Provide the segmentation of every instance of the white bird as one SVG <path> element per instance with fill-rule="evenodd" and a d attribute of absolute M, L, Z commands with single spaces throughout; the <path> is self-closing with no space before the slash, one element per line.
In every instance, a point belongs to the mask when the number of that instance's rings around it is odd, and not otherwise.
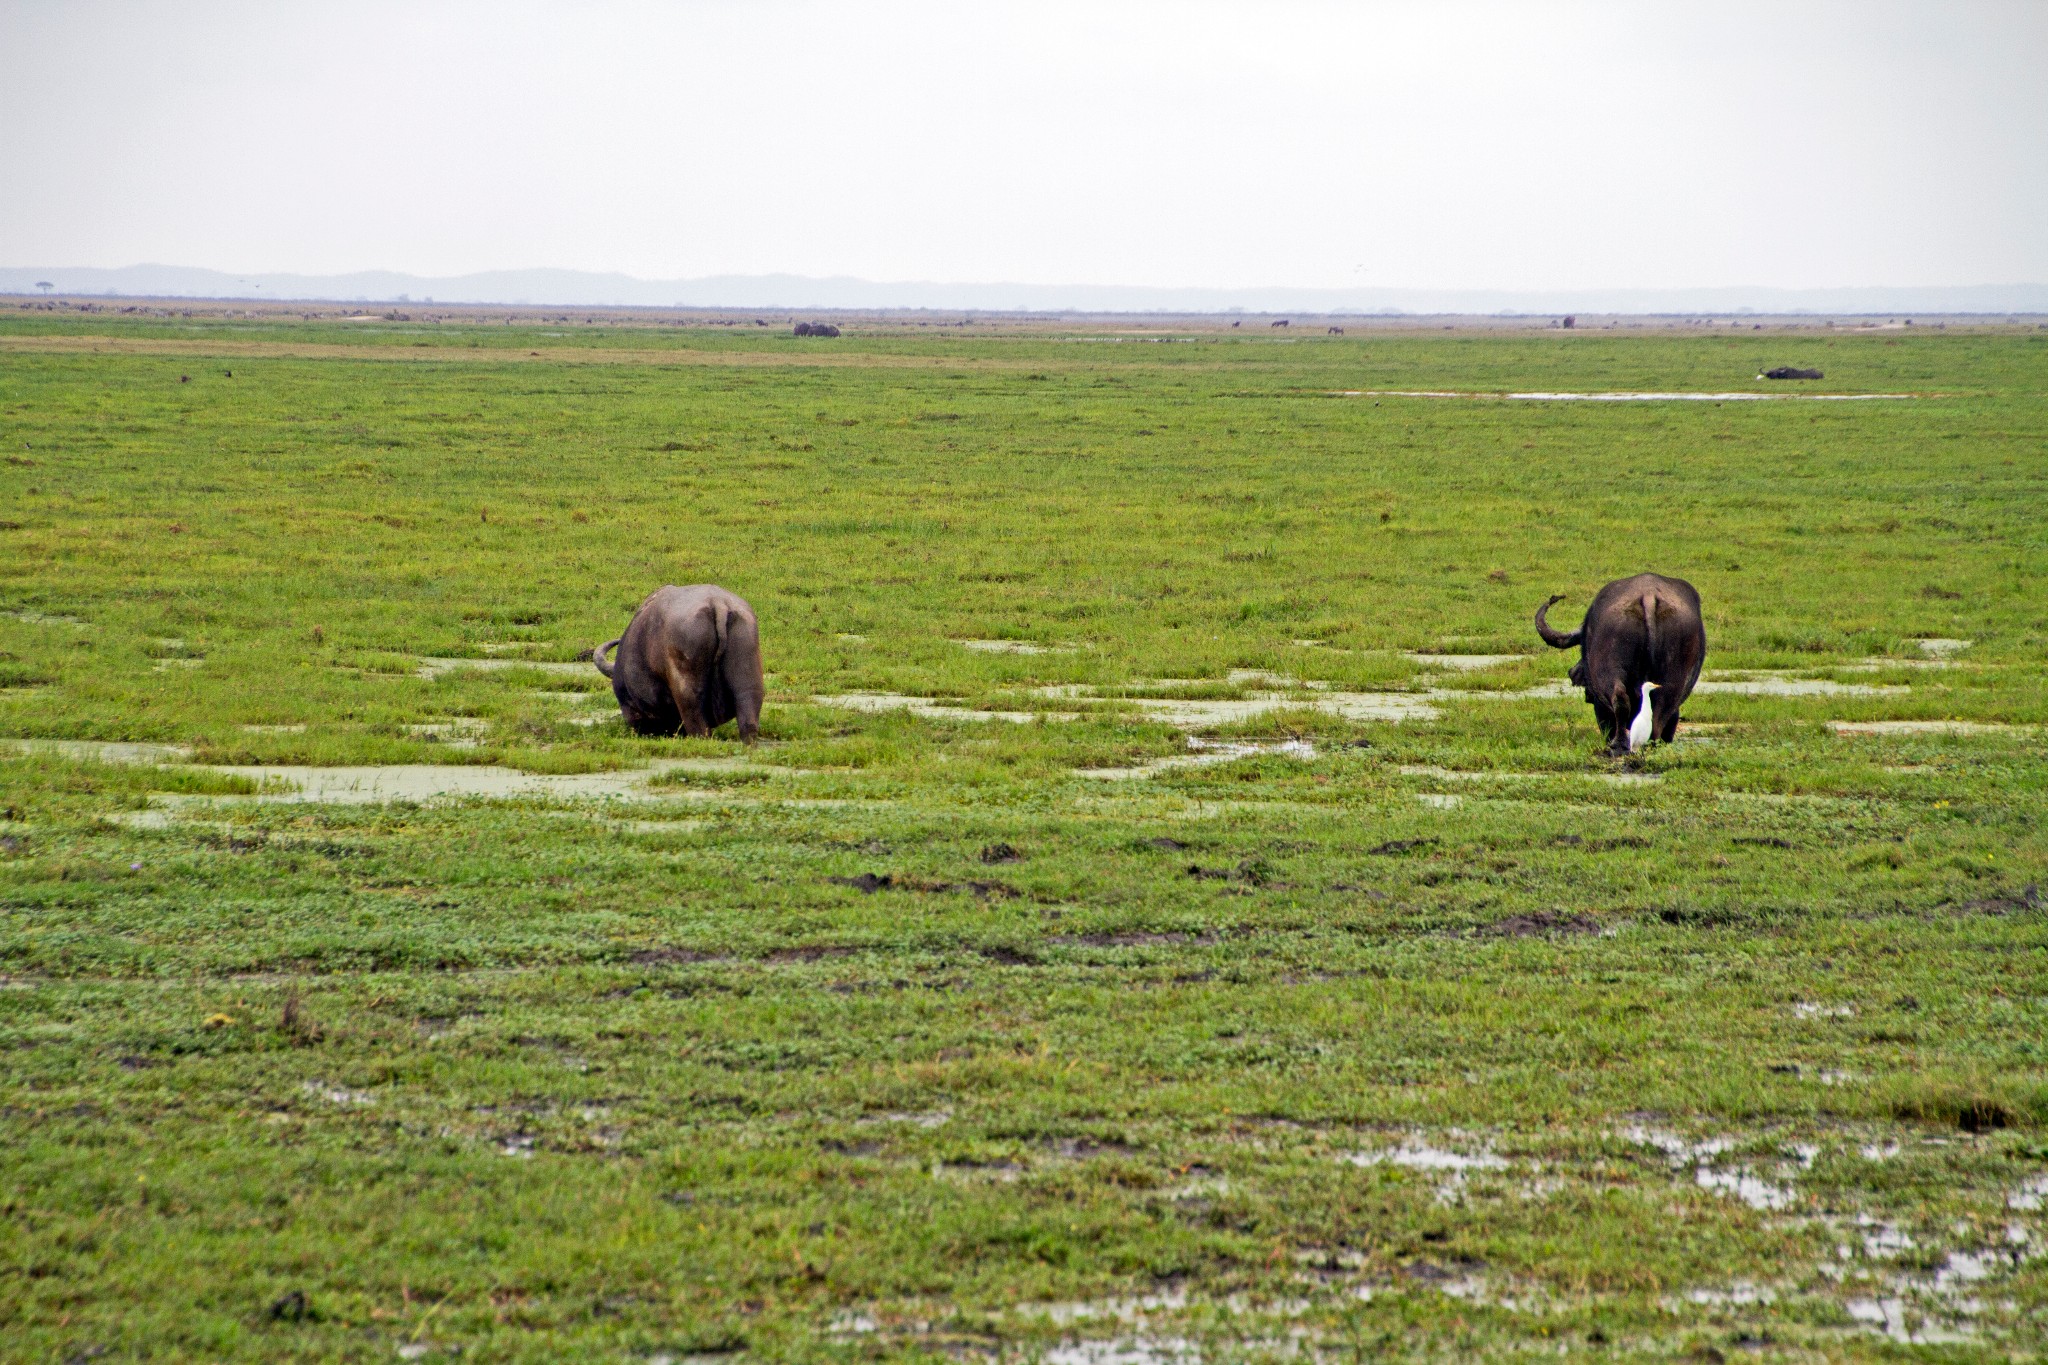
<path fill-rule="evenodd" d="M 1651 691 L 1660 687 L 1657 683 L 1646 681 L 1642 685 L 1638 711 L 1627 732 L 1628 750 L 1633 753 L 1642 748 L 1650 738 L 1653 719 L 1653 713 L 1650 698 Z"/>

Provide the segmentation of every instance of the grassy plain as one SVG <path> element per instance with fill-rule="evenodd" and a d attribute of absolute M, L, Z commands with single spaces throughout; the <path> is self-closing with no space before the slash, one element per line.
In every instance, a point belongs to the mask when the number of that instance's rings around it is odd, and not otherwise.
<path fill-rule="evenodd" d="M 0 1356 L 10 1359 L 849 1360 L 938 1357 L 1067 1363 L 1572 1354 L 1600 1359 L 2008 1359 L 2048 1337 L 2048 920 L 2037 888 L 2048 860 L 2048 335 L 1628 336 L 851 335 L 829 343 L 734 331 L 130 321 L 34 315 L 0 320 L 0 736 L 186 746 L 162 765 L 0 750 Z M 1617 768 L 1527 623 L 1536 603 L 1647 567 L 1691 578 L 1707 602 L 1711 668 L 1771 690 L 1699 694 L 1680 744 Z M 740 591 L 761 615 L 772 690 L 760 747 L 627 736 L 595 671 L 549 669 L 615 633 L 651 586 L 700 580 Z M 279 803 L 231 766 L 474 764 L 567 778 L 679 758 L 633 799 Z M 1732 390 L 1769 363 L 1821 364 L 1827 392 L 1920 395 L 1860 402 L 1576 403 L 1334 395 L 1355 390 Z M 1257 700 L 1289 703 L 1221 723 L 1167 723 L 1144 700 Z M 1114 780 L 1082 773 L 1189 755 L 1189 728 L 1246 756 Z M 1391 691 L 1434 714 L 1351 720 L 1319 699 Z M 940 715 L 815 703 L 847 692 L 942 700 Z M 1979 728 L 1845 735 L 1829 723 L 1904 720 Z M 1464 671 L 1413 654 L 1526 655 Z M 1969 640 L 1941 668 L 1920 639 Z M 1027 724 L 942 713 L 1045 712 Z"/>

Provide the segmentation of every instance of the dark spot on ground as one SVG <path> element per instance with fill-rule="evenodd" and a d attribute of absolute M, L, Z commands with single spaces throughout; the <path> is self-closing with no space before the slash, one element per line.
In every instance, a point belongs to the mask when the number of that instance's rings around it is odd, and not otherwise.
<path fill-rule="evenodd" d="M 1415 839 L 1390 840 L 1365 851 L 1370 855 L 1391 856 L 1438 844 L 1439 840 L 1432 838 L 1413 838 Z"/>
<path fill-rule="evenodd" d="M 1058 944 L 1097 947 L 1122 947 L 1197 944 L 1206 944 L 1215 942 L 1215 935 L 1183 932 L 1128 931 L 1119 933 L 1103 932 L 1055 937 L 1051 941 Z"/>
<path fill-rule="evenodd" d="M 882 1145 L 879 1141 L 867 1140 L 850 1141 L 835 1139 L 827 1139 L 820 1143 L 821 1149 L 849 1156 L 872 1156 L 882 1151 Z"/>
<path fill-rule="evenodd" d="M 1038 965 L 1040 959 L 1030 951 L 1005 945 L 993 945 L 977 948 L 981 956 L 1000 965 L 1010 965 L 1027 966 Z"/>
<path fill-rule="evenodd" d="M 1559 846 L 1574 847 L 1583 845 L 1585 841 L 1582 836 L 1575 834 L 1566 834 L 1553 837 L 1551 843 Z"/>
<path fill-rule="evenodd" d="M 894 878 L 887 874 L 864 873 L 854 877 L 828 877 L 827 882 L 851 887 L 865 894 L 871 894 L 894 885 Z"/>
<path fill-rule="evenodd" d="M 311 1306 L 304 1291 L 295 1289 L 277 1298 L 269 1305 L 268 1314 L 270 1320 L 284 1322 L 302 1322 L 312 1317 Z"/>
<path fill-rule="evenodd" d="M 1601 927 L 1598 921 L 1584 914 L 1563 915 L 1547 911 L 1539 911 L 1530 914 L 1511 916 L 1488 927 L 1484 932 L 1491 936 L 1528 937 L 1551 935 L 1575 935 L 1599 932 Z"/>
<path fill-rule="evenodd" d="M 1975 1099 L 1964 1105 L 1958 1117 L 1958 1125 L 1963 1131 L 1973 1134 L 1979 1134 L 2008 1127 L 2016 1116 L 2001 1102 L 1984 1099 Z"/>
<path fill-rule="evenodd" d="M 1788 840 L 1773 836 L 1737 836 L 1730 841 L 1735 844 L 1791 850 L 1795 846 Z"/>
<path fill-rule="evenodd" d="M 1164 851 L 1183 851 L 1189 846 L 1182 841 L 1169 837 L 1161 836 L 1151 838 L 1141 841 L 1143 846 Z"/>
<path fill-rule="evenodd" d="M 765 955 L 762 960 L 768 962 L 815 962 L 826 958 L 849 956 L 860 950 L 852 945 L 804 945 L 774 950 Z"/>
<path fill-rule="evenodd" d="M 1021 861 L 1023 856 L 1014 846 L 1006 842 L 999 842 L 984 847 L 980 852 L 979 856 L 982 863 L 990 865 L 1012 863 Z"/>
<path fill-rule="evenodd" d="M 634 965 L 657 965 L 703 963 L 725 960 L 717 955 L 687 948 L 672 946 L 640 950 L 632 953 L 625 960 Z"/>
<path fill-rule="evenodd" d="M 1472 1258 L 1460 1258 L 1447 1265 L 1426 1261 L 1415 1261 L 1403 1267 L 1400 1273 L 1410 1278 L 1427 1283 L 1439 1283 L 1464 1277 L 1484 1269 L 1485 1262 Z"/>
<path fill-rule="evenodd" d="M 1190 864 L 1186 870 L 1186 876 L 1201 880 L 1218 880 L 1239 882 L 1254 886 L 1272 886 L 1283 889 L 1292 884 L 1273 881 L 1271 866 L 1261 859 L 1249 859 L 1240 862 L 1234 869 L 1205 868 L 1197 864 Z"/>
<path fill-rule="evenodd" d="M 1132 1155 L 1137 1149 L 1121 1141 L 1083 1137 L 1066 1137 L 1052 1140 L 1048 1145 L 1055 1155 L 1068 1159 L 1083 1160 L 1100 1155 Z"/>
<path fill-rule="evenodd" d="M 1957 908 L 1964 911 L 1991 914 L 2004 914 L 2019 911 L 2035 911 L 2042 907 L 2042 898 L 2038 884 L 2030 884 L 2016 892 L 2008 892 L 1963 904 Z"/>

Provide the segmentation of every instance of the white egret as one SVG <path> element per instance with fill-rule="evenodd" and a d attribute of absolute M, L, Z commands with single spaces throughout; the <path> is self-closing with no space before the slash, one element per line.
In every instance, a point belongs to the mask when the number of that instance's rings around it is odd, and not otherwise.
<path fill-rule="evenodd" d="M 1653 711 L 1649 694 L 1661 685 L 1646 680 L 1642 685 L 1638 710 L 1627 732 L 1627 747 L 1630 752 L 1635 752 L 1642 748 L 1650 738 L 1653 720 Z"/>

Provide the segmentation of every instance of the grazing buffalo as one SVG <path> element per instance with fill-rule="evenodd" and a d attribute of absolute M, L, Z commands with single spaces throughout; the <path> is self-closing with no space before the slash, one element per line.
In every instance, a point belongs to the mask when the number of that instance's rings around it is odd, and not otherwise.
<path fill-rule="evenodd" d="M 1593 599 L 1578 630 L 1566 634 L 1547 625 L 1546 610 L 1562 597 L 1554 594 L 1534 615 L 1538 633 L 1553 649 L 1582 648 L 1581 657 L 1567 675 L 1592 705 L 1612 755 L 1629 752 L 1629 729 L 1643 703 L 1645 682 L 1656 685 L 1648 694 L 1653 716 L 1650 737 L 1668 743 L 1675 737 L 1681 707 L 1697 683 L 1707 646 L 1698 594 L 1689 582 L 1646 572 L 1605 585 Z"/>
<path fill-rule="evenodd" d="M 685 587 L 663 586 L 643 600 L 623 636 L 596 647 L 590 654 L 598 669 L 610 678 L 626 724 L 638 734 L 707 736 L 727 720 L 737 719 L 739 738 L 751 743 L 756 736 L 765 689 L 756 616 L 748 604 L 733 593 L 711 584 Z M 617 645 L 617 658 L 608 664 L 604 655 Z"/>
<path fill-rule="evenodd" d="M 1807 369 L 1785 366 L 1781 366 L 1766 371 L 1762 377 L 1773 380 L 1818 380 L 1824 378 L 1823 372 L 1817 369 Z"/>
<path fill-rule="evenodd" d="M 826 338 L 837 337 L 841 334 L 836 325 L 824 323 L 797 323 L 793 330 L 793 335 L 800 337 L 815 337 Z"/>

